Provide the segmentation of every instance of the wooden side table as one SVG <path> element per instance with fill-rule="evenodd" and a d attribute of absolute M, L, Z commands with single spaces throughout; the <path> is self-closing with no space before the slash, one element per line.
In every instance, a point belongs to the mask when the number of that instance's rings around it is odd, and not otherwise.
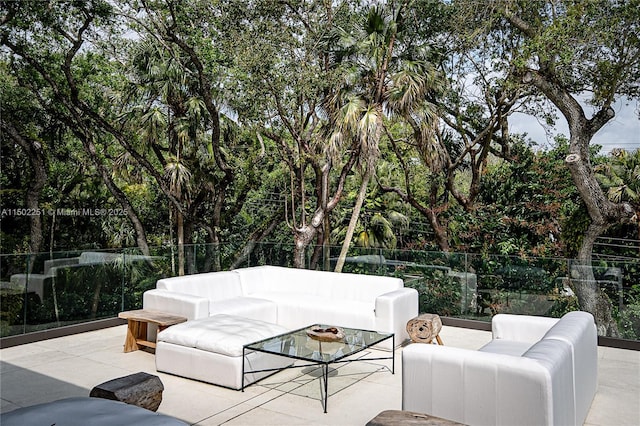
<path fill-rule="evenodd" d="M 442 323 L 438 314 L 423 314 L 408 321 L 406 329 L 413 343 L 432 343 L 435 337 L 438 344 L 443 345 L 443 343 L 439 335 L 439 333 L 442 327 Z"/>
<path fill-rule="evenodd" d="M 128 323 L 127 334 L 124 346 L 124 352 L 129 352 L 139 350 L 140 346 L 149 347 L 155 349 L 157 343 L 147 340 L 147 331 L 149 322 L 158 326 L 158 332 L 170 326 L 187 321 L 187 318 L 158 311 L 141 309 L 139 310 L 127 311 L 119 313 L 118 318 L 127 319 Z"/>

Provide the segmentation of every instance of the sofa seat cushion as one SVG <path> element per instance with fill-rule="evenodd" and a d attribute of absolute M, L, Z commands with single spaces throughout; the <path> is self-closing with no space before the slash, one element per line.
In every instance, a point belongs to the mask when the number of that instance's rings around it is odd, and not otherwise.
<path fill-rule="evenodd" d="M 366 302 L 359 302 L 351 300 L 345 300 L 301 293 L 275 292 L 265 292 L 254 295 L 257 297 L 274 301 L 278 307 L 278 318 L 277 323 L 291 329 L 304 327 L 316 324 L 323 324 L 371 330 L 375 329 L 375 304 Z"/>
<path fill-rule="evenodd" d="M 270 300 L 252 297 L 237 297 L 218 301 L 210 301 L 209 307 L 211 316 L 221 314 L 233 315 L 266 322 L 269 323 L 277 323 L 277 304 Z"/>
<path fill-rule="evenodd" d="M 479 351 L 491 353 L 502 354 L 516 356 L 521 356 L 531 348 L 532 344 L 528 342 L 516 341 L 509 340 L 503 339 L 494 339 L 479 349 Z"/>
<path fill-rule="evenodd" d="M 285 333 L 287 329 L 279 325 L 253 319 L 230 315 L 221 314 L 197 320 L 189 321 L 167 328 L 158 334 L 158 341 L 165 342 L 187 347 L 191 347 L 205 351 L 233 357 L 239 357 L 243 355 L 243 346 L 263 339 Z"/>

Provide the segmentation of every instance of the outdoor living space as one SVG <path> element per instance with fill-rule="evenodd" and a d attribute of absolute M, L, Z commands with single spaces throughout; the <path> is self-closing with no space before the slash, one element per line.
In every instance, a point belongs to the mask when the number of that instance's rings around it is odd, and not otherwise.
<path fill-rule="evenodd" d="M 206 425 L 228 424 L 233 425 L 364 425 L 383 410 L 400 410 L 402 402 L 402 348 L 396 349 L 395 374 L 391 374 L 389 361 L 365 361 L 335 365 L 330 377 L 327 413 L 323 412 L 320 381 L 314 372 L 304 368 L 284 370 L 248 387 L 242 392 L 162 373 L 156 372 L 153 351 L 141 350 L 125 353 L 123 349 L 127 325 L 113 327 L 1 349 L 0 392 L 3 413 L 19 408 L 70 397 L 87 396 L 93 387 L 108 380 L 139 372 L 145 372 L 159 376 L 164 386 L 159 412 L 179 419 L 189 424 Z M 600 346 L 598 350 L 598 387 L 585 425 L 640 425 L 640 352 Z M 443 344 L 456 347 L 477 349 L 491 340 L 491 332 L 444 325 L 440 333 Z M 359 354 L 374 358 L 377 351 Z M 385 356 L 389 353 L 380 351 L 380 355 Z"/>

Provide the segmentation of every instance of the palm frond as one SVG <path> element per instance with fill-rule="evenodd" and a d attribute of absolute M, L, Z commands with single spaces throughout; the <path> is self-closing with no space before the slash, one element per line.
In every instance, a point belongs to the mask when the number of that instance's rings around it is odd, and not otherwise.
<path fill-rule="evenodd" d="M 381 131 L 380 127 L 382 123 L 382 119 L 380 111 L 377 109 L 375 105 L 370 105 L 362 116 L 358 124 L 358 133 L 360 136 L 361 151 L 364 159 L 368 166 L 373 165 L 379 156 L 378 136 Z"/>
<path fill-rule="evenodd" d="M 182 198 L 188 198 L 191 188 L 191 180 L 192 174 L 188 167 L 178 160 L 178 159 L 174 157 L 165 165 L 165 178 L 169 184 L 172 192 L 175 195 Z"/>
<path fill-rule="evenodd" d="M 607 195 L 610 200 L 617 203 L 625 201 L 629 202 L 635 205 L 640 205 L 640 149 L 631 154 L 623 149 L 614 149 L 611 153 L 611 160 L 594 168 L 598 182 L 607 190 Z"/>
<path fill-rule="evenodd" d="M 165 132 L 167 122 L 165 113 L 158 107 L 153 107 L 141 117 L 141 124 L 143 125 L 141 129 L 143 133 L 143 139 L 151 144 L 158 143 L 162 140 Z"/>
<path fill-rule="evenodd" d="M 390 222 L 395 226 L 397 226 L 401 228 L 408 228 L 410 223 L 410 218 L 407 216 L 399 212 L 392 210 L 390 211 L 389 211 L 387 215 Z"/>
<path fill-rule="evenodd" d="M 624 186 L 613 186 L 608 189 L 607 194 L 608 199 L 613 202 L 618 203 L 622 200 L 622 196 L 624 192 Z"/>

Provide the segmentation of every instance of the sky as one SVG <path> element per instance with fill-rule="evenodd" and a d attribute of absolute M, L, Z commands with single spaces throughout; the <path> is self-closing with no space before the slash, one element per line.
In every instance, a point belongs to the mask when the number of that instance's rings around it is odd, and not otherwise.
<path fill-rule="evenodd" d="M 622 101 L 614 103 L 615 117 L 596 133 L 591 144 L 603 145 L 600 154 L 607 154 L 617 147 L 630 151 L 640 148 L 640 100 Z M 541 148 L 552 147 L 554 142 L 553 137 L 557 134 L 563 134 L 569 136 L 568 126 L 563 116 L 557 111 L 558 119 L 554 128 L 547 134 L 544 127 L 539 120 L 532 116 L 520 113 L 514 113 L 509 120 L 510 133 L 527 133 L 528 137 L 537 142 Z M 590 107 L 583 105 L 589 119 L 593 113 Z"/>

